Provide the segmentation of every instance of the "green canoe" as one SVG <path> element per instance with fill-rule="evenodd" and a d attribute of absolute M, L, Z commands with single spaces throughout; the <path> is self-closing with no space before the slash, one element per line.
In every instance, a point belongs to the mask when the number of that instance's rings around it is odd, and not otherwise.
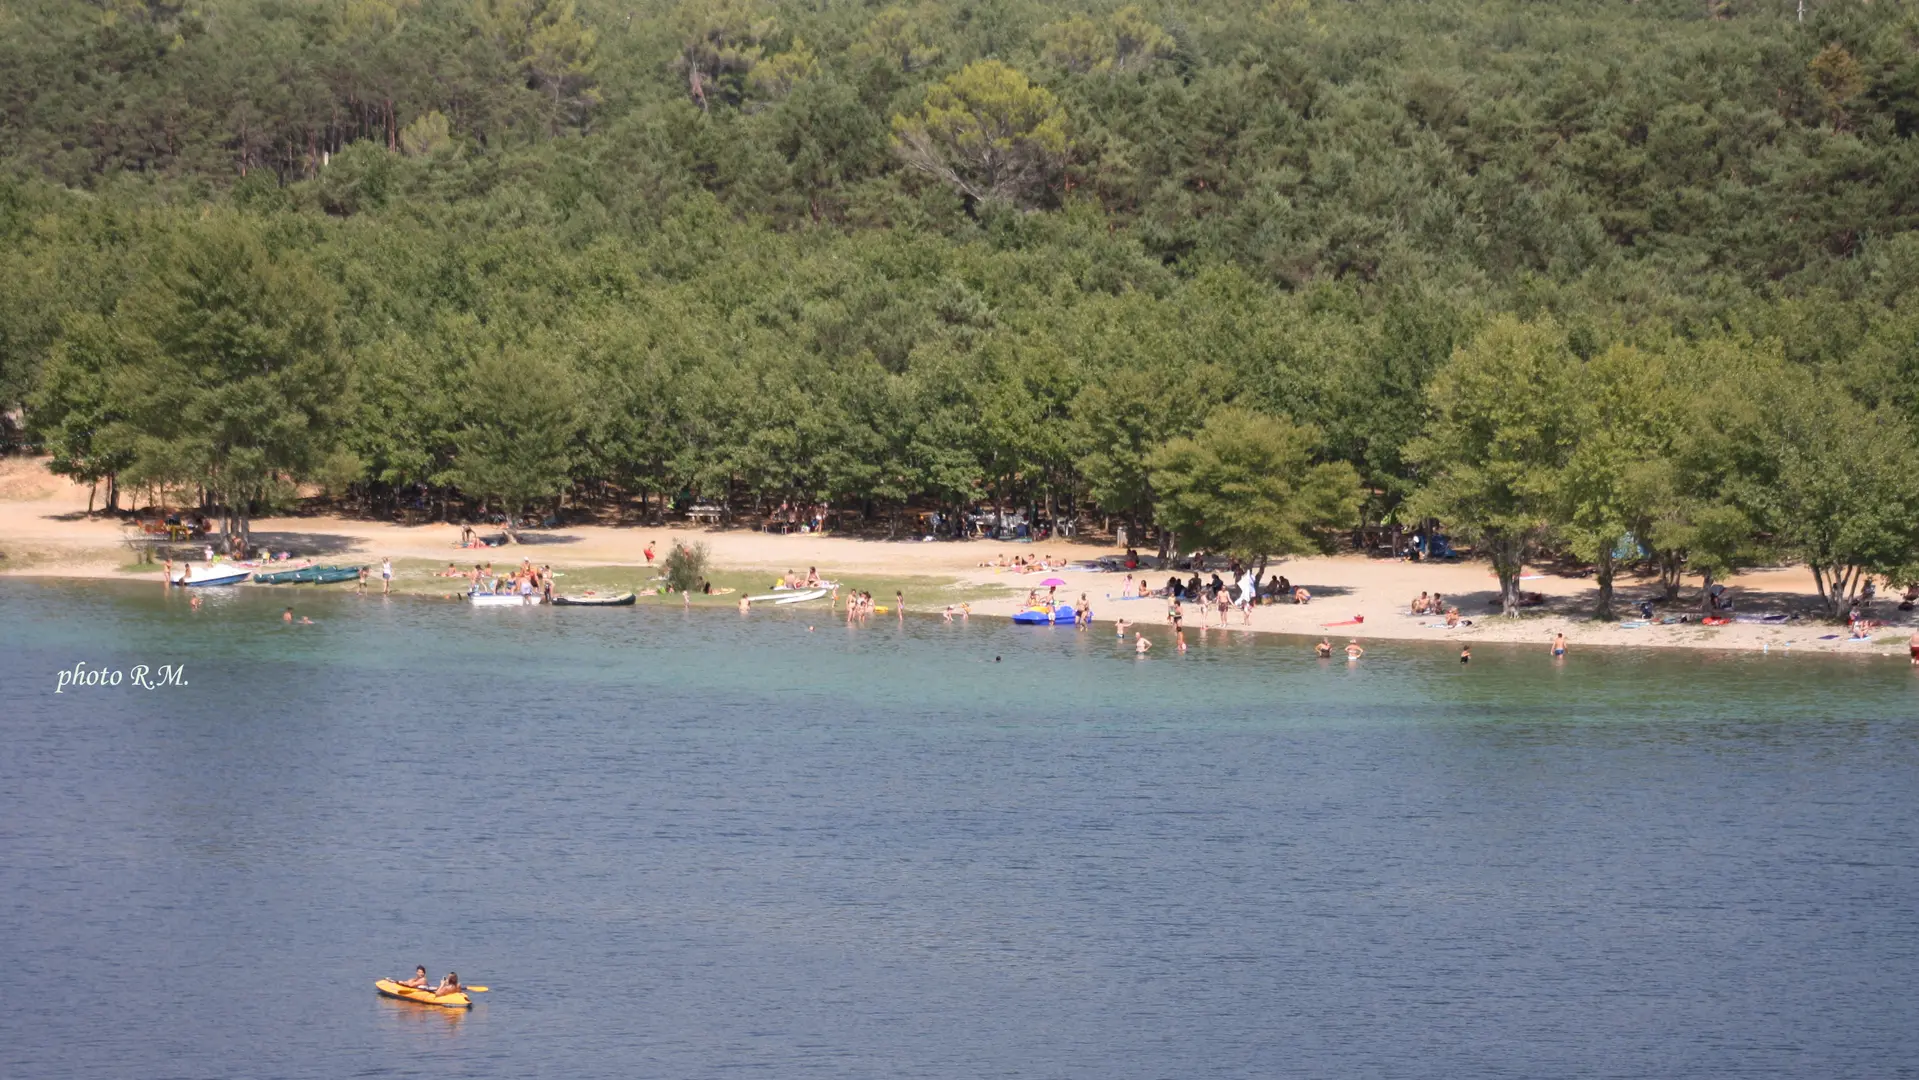
<path fill-rule="evenodd" d="M 359 571 L 357 567 L 329 566 L 318 566 L 268 573 L 255 573 L 253 581 L 266 584 L 299 584 L 303 583 L 324 584 L 343 582 L 357 579 Z"/>

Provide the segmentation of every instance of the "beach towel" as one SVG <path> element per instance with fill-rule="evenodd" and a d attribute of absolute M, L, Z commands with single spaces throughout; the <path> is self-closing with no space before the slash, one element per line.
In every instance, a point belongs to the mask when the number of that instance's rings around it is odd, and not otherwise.
<path fill-rule="evenodd" d="M 1364 619 L 1363 615 L 1357 615 L 1348 620 L 1334 622 L 1322 623 L 1322 627 L 1330 627 L 1356 625 L 1363 623 Z"/>
<path fill-rule="evenodd" d="M 1789 616 L 1783 613 L 1767 613 L 1765 614 L 1745 614 L 1733 616 L 1733 621 L 1740 623 L 1781 623 L 1786 622 Z"/>
<path fill-rule="evenodd" d="M 1623 621 L 1616 625 L 1618 629 L 1631 629 L 1642 628 L 1652 624 L 1645 620 L 1632 620 L 1630 621 Z"/>

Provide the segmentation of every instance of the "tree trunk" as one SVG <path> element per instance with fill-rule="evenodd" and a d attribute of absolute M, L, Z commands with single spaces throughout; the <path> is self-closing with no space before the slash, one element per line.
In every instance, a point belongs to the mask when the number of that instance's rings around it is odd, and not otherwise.
<path fill-rule="evenodd" d="M 1593 617 L 1600 621 L 1613 621 L 1616 617 L 1613 609 L 1614 595 L 1614 581 L 1616 565 L 1612 549 L 1602 550 L 1597 561 L 1595 573 L 1598 590 L 1598 594 Z"/>
<path fill-rule="evenodd" d="M 1520 608 L 1519 581 L 1525 550 L 1525 540 L 1515 537 L 1498 537 L 1490 545 L 1494 568 L 1499 580 L 1502 614 L 1511 617 L 1518 616 Z"/>
<path fill-rule="evenodd" d="M 1843 620 L 1847 615 L 1851 599 L 1851 587 L 1863 579 L 1858 567 L 1845 566 L 1823 567 L 1816 565 L 1812 567 L 1819 594 L 1826 605 L 1831 618 L 1836 621 Z"/>
<path fill-rule="evenodd" d="M 1676 600 L 1680 587 L 1684 564 L 1683 553 L 1675 550 L 1660 552 L 1658 560 L 1663 601 L 1670 602 Z"/>
<path fill-rule="evenodd" d="M 1702 581 L 1702 590 L 1700 598 L 1700 612 L 1702 617 L 1712 613 L 1712 587 L 1714 583 L 1714 576 L 1709 570 L 1701 573 Z"/>
<path fill-rule="evenodd" d="M 95 498 L 98 491 L 99 482 L 97 479 L 90 485 L 89 500 L 87 511 L 89 516 L 93 513 Z"/>

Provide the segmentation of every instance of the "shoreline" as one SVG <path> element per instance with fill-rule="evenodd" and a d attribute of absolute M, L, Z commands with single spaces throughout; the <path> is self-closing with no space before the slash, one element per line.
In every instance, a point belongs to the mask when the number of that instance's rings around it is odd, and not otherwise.
<path fill-rule="evenodd" d="M 939 616 L 946 604 L 968 603 L 975 615 L 1009 618 L 1023 607 L 1027 591 L 1056 575 L 1062 603 L 1089 598 L 1096 631 L 1109 632 L 1118 616 L 1168 642 L 1165 600 L 1119 599 L 1125 574 L 1071 568 L 1022 576 L 985 563 L 1017 554 L 1079 561 L 1124 553 L 1114 546 L 1090 542 L 894 541 L 813 534 L 782 535 L 694 526 L 581 525 L 527 533 L 528 543 L 480 549 L 459 548 L 456 524 L 403 525 L 320 514 L 256 520 L 252 530 L 257 544 L 316 562 L 375 566 L 386 556 L 396 560 L 398 592 L 447 595 L 434 570 L 482 563 L 551 565 L 575 587 L 638 587 L 656 574 L 642 553 L 651 541 L 658 557 L 676 540 L 707 543 L 714 584 L 760 590 L 782 572 L 814 569 L 849 588 L 867 588 L 883 606 L 904 590 L 909 613 Z M 1754 570 L 1727 582 L 1743 613 L 1779 612 L 1797 616 L 1790 624 L 1699 625 L 1695 587 L 1661 613 L 1690 613 L 1690 623 L 1626 628 L 1589 617 L 1596 590 L 1589 578 L 1529 569 L 1524 588 L 1544 596 L 1541 606 L 1510 620 L 1487 607 L 1497 581 L 1484 561 L 1417 563 L 1349 554 L 1276 560 L 1267 569 L 1311 590 L 1313 603 L 1255 607 L 1249 624 L 1234 610 L 1225 629 L 1333 640 L 1447 642 L 1549 645 L 1555 633 L 1565 633 L 1571 647 L 1601 647 L 1813 652 L 1905 658 L 1905 640 L 1919 620 L 1884 598 L 1868 613 L 1885 621 L 1868 643 L 1848 644 L 1843 628 L 1821 620 L 1809 570 L 1797 567 Z M 47 473 L 39 461 L 0 458 L 0 577 L 153 581 L 161 575 L 160 563 L 138 574 L 126 572 L 136 561 L 119 520 L 86 514 L 88 489 Z M 1473 625 L 1451 630 L 1425 625 L 1435 619 L 1405 613 L 1422 591 L 1442 593 Z M 1658 588 L 1656 579 L 1623 576 L 1616 584 L 1615 609 L 1623 614 Z M 1198 612 L 1187 605 L 1188 647 L 1202 642 Z M 1172 571 L 1140 571 L 1133 577 L 1162 585 Z M 738 596 L 702 598 L 695 606 L 733 606 Z"/>
<path fill-rule="evenodd" d="M 1831 631 L 1828 624 L 1809 622 L 1783 625 L 1737 624 L 1726 627 L 1704 627 L 1696 623 L 1644 628 L 1694 632 L 1689 636 L 1602 638 L 1611 625 L 1547 614 L 1494 622 L 1475 619 L 1472 626 L 1449 631 L 1398 624 L 1364 624 L 1323 629 L 1303 629 L 1260 622 L 1262 609 L 1256 609 L 1253 625 L 1242 625 L 1235 610 L 1231 626 L 1187 624 L 1189 651 L 1203 650 L 1209 633 L 1247 634 L 1295 639 L 1305 647 L 1322 636 L 1340 650 L 1347 639 L 1363 644 L 1388 642 L 1446 646 L 1469 645 L 1526 646 L 1547 650 L 1553 634 L 1568 624 L 1590 628 L 1590 634 L 1567 633 L 1569 645 L 1580 649 L 1665 650 L 1743 653 L 1818 654 L 1823 656 L 1905 658 L 1905 629 L 1898 629 L 1898 644 L 1879 639 L 1891 636 L 1890 628 L 1867 643 L 1849 644 L 1843 635 L 1821 641 L 1818 631 Z M 82 582 L 103 581 L 130 585 L 157 585 L 130 574 L 93 572 L 0 572 L 0 579 Z M 338 595 L 355 591 L 353 586 L 268 586 L 248 584 L 231 587 L 264 594 L 271 590 L 296 602 L 301 596 Z M 1154 640 L 1155 654 L 1174 651 L 1170 625 L 1161 618 L 1138 621 L 1128 618 L 1127 635 L 1140 630 Z M 972 616 L 1010 622 L 1022 600 L 998 598 L 970 600 Z M 417 588 L 396 588 L 387 599 L 461 605 L 463 594 Z M 735 613 L 736 595 L 695 599 L 690 609 L 719 614 Z M 1111 633 L 1116 616 L 1110 604 L 1103 610 L 1096 604 L 1088 633 Z M 635 608 L 673 609 L 683 607 L 672 595 L 641 595 Z M 944 604 L 914 608 L 909 597 L 907 617 L 919 620 L 941 620 Z M 845 622 L 844 607 L 822 610 L 810 605 L 779 610 L 784 614 L 818 613 Z M 1722 640 L 1715 632 L 1741 627 L 1770 632 L 1758 641 L 1750 634 Z M 1153 598 L 1137 602 L 1158 615 L 1163 614 L 1164 600 Z M 576 573 L 631 567 L 567 567 Z M 1068 626 L 1033 628 L 1034 633 L 1068 631 Z M 891 620 L 893 612 L 870 615 L 867 620 Z M 367 596 L 379 597 L 378 587 L 370 587 Z M 963 621 L 957 610 L 953 621 Z"/>

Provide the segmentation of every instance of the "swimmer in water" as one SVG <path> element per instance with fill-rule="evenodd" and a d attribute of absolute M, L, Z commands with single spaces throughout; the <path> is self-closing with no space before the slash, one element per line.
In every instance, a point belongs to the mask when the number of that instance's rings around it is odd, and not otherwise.
<path fill-rule="evenodd" d="M 1144 638 L 1143 633 L 1136 631 L 1135 638 L 1135 650 L 1137 654 L 1144 655 L 1149 651 L 1152 646 L 1150 640 Z"/>
<path fill-rule="evenodd" d="M 743 594 L 738 602 L 738 611 L 742 614 L 748 613 L 750 609 L 750 599 Z"/>
<path fill-rule="evenodd" d="M 1356 639 L 1351 639 L 1345 650 L 1346 655 L 1349 661 L 1355 661 L 1361 658 L 1364 654 L 1365 650 L 1359 644 Z"/>
<path fill-rule="evenodd" d="M 1120 639 L 1124 639 L 1127 626 L 1129 625 L 1123 617 L 1116 620 L 1116 636 Z"/>
<path fill-rule="evenodd" d="M 1314 648 L 1316 656 L 1321 659 L 1327 659 L 1331 657 L 1333 649 L 1329 641 L 1323 638 Z"/>
<path fill-rule="evenodd" d="M 1565 656 L 1567 651 L 1566 637 L 1562 631 L 1555 634 L 1552 645 L 1551 655 L 1557 658 Z"/>
<path fill-rule="evenodd" d="M 294 621 L 293 616 L 293 612 L 291 607 L 288 607 L 283 611 L 282 622 L 290 624 Z"/>
<path fill-rule="evenodd" d="M 1470 663 L 1471 657 L 1470 646 L 1462 646 L 1459 658 L 1459 661 L 1462 665 Z"/>

